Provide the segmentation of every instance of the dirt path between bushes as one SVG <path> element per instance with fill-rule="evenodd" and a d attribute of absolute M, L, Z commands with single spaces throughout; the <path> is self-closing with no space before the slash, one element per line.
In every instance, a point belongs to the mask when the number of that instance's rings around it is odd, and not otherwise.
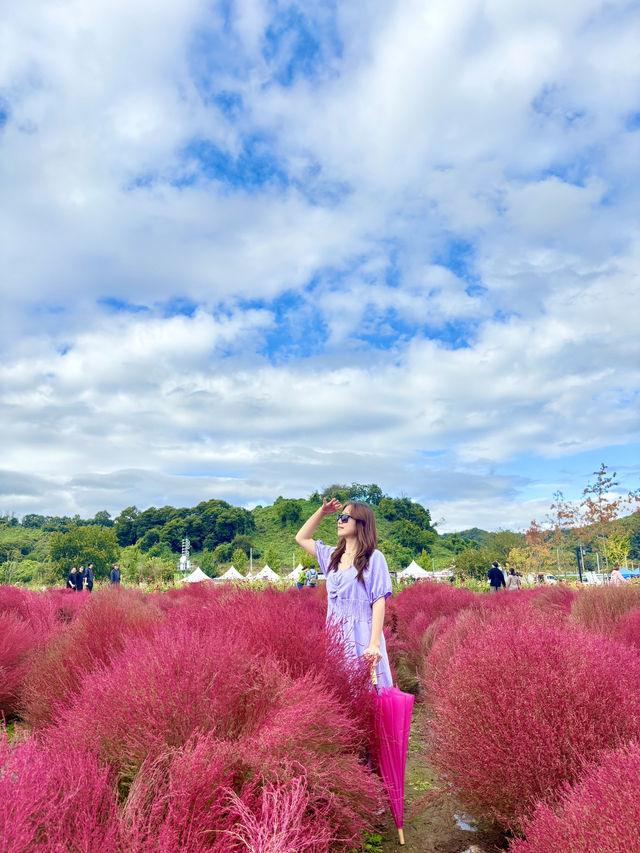
<path fill-rule="evenodd" d="M 382 853 L 466 853 L 494 853 L 498 850 L 506 850 L 507 843 L 503 835 L 493 828 L 480 825 L 464 813 L 464 809 L 450 796 L 440 791 L 438 782 L 428 762 L 428 745 L 420 731 L 425 709 L 416 705 L 414 711 L 407 764 L 405 792 L 404 847 L 398 845 L 398 837 L 394 822 L 389 813 L 382 831 Z"/>

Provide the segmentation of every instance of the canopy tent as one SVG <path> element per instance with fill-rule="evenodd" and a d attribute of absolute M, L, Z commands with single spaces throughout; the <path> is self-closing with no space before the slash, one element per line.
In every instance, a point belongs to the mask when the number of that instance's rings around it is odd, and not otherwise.
<path fill-rule="evenodd" d="M 292 570 L 289 574 L 285 576 L 285 579 L 298 581 L 299 576 L 306 571 L 302 565 L 303 564 L 298 564 L 295 569 Z"/>
<path fill-rule="evenodd" d="M 280 576 L 275 573 L 266 563 L 265 565 L 253 578 L 253 580 L 267 580 L 272 582 L 281 580 Z"/>
<path fill-rule="evenodd" d="M 211 580 L 211 578 L 204 573 L 198 566 L 191 574 L 184 578 L 182 582 L 193 583 L 199 582 L 207 580 Z"/>
<path fill-rule="evenodd" d="M 414 561 L 412 561 L 409 566 L 397 574 L 397 579 L 401 580 L 405 578 L 414 578 L 412 579 L 427 578 L 433 576 L 433 573 L 427 572 Z"/>
<path fill-rule="evenodd" d="M 218 578 L 218 580 L 245 580 L 245 577 L 232 565 L 223 575 Z"/>

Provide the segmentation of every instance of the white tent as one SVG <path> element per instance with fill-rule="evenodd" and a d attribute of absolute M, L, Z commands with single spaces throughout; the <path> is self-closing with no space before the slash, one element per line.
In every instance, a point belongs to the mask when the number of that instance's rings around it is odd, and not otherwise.
<path fill-rule="evenodd" d="M 193 583 L 208 580 L 212 579 L 204 573 L 198 566 L 190 575 L 183 579 L 183 582 Z"/>
<path fill-rule="evenodd" d="M 434 573 L 427 572 L 414 561 L 412 561 L 409 566 L 397 574 L 397 579 L 401 580 L 405 578 L 409 578 L 418 579 L 431 577 Z"/>
<path fill-rule="evenodd" d="M 225 580 L 223 581 L 232 580 L 245 580 L 244 576 L 232 565 L 223 575 L 218 578 L 218 580 Z"/>
<path fill-rule="evenodd" d="M 265 565 L 253 578 L 253 580 L 267 580 L 272 582 L 281 580 L 280 576 L 275 573 L 266 563 Z"/>
<path fill-rule="evenodd" d="M 303 564 L 298 564 L 295 569 L 292 570 L 289 574 L 285 576 L 285 579 L 291 580 L 295 580 L 297 582 L 300 575 L 306 571 L 302 565 Z"/>

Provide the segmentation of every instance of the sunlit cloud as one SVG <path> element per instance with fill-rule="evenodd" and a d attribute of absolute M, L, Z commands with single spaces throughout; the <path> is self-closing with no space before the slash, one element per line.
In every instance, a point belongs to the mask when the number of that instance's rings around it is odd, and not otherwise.
<path fill-rule="evenodd" d="M 8 473 L 0 483 L 0 510 L 92 513 L 135 504 L 194 504 L 205 497 L 221 497 L 247 505 L 308 493 L 330 481 L 378 482 L 388 493 L 410 493 L 446 520 L 446 527 L 525 525 L 548 497 L 535 492 L 541 482 L 557 482 L 578 494 L 599 451 L 637 487 L 639 366 L 637 324 L 639 236 L 637 213 L 639 145 L 635 11 L 621 3 L 372 3 L 365 18 L 353 4 L 240 2 L 92 3 L 65 0 L 45 10 L 28 0 L 8 10 L 0 84 L 0 225 L 4 295 L 0 402 Z"/>

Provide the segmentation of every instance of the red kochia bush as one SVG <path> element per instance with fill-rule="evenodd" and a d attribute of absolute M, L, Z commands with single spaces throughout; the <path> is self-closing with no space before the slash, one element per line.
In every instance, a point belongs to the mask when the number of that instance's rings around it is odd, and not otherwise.
<path fill-rule="evenodd" d="M 366 726 L 366 706 L 354 706 L 352 699 L 352 676 L 343 665 L 343 650 L 336 637 L 330 638 L 325 629 L 326 607 L 325 589 L 281 592 L 270 589 L 257 591 L 231 585 L 220 588 L 198 583 L 200 590 L 197 594 L 179 592 L 172 598 L 176 608 L 165 610 L 168 621 L 173 622 L 176 618 L 192 626 L 201 626 L 208 630 L 213 625 L 234 643 L 238 637 L 247 645 L 252 656 L 275 656 L 281 667 L 293 676 L 311 672 L 327 683 L 328 689 L 340 696 L 356 713 L 360 707 L 362 714 L 362 726 Z"/>
<path fill-rule="evenodd" d="M 640 812 L 637 789 L 640 776 L 640 744 L 635 743 L 604 754 L 598 764 L 591 766 L 574 788 L 566 787 L 559 801 L 553 805 L 541 804 L 532 819 L 524 824 L 525 840 L 518 840 L 509 847 L 512 853 L 594 853 L 629 853 L 639 849 L 640 829 Z"/>
<path fill-rule="evenodd" d="M 625 615 L 621 617 L 616 627 L 615 636 L 622 642 L 640 649 L 640 607 L 630 611 Z"/>
<path fill-rule="evenodd" d="M 36 638 L 32 627 L 18 616 L 11 612 L 0 612 L 0 712 L 8 716 L 16 712 L 19 702 L 19 698 L 28 658 L 36 643 Z"/>
<path fill-rule="evenodd" d="M 571 609 L 577 595 L 577 591 L 573 588 L 563 583 L 559 583 L 549 586 L 543 586 L 539 587 L 535 590 L 536 594 L 531 603 L 533 607 L 545 612 L 555 613 L 558 615 L 568 615 L 571 611 Z"/>
<path fill-rule="evenodd" d="M 107 768 L 100 765 L 94 756 L 75 749 L 71 742 L 61 748 L 45 749 L 32 738 L 11 746 L 3 730 L 0 734 L 0 835 L 3 853 L 51 853 L 55 851 L 74 853 L 101 851 L 112 853 L 120 849 L 120 830 L 114 785 Z"/>
<path fill-rule="evenodd" d="M 640 587 L 627 583 L 619 586 L 598 587 L 580 590 L 572 606 L 572 619 L 580 625 L 590 630 L 614 636 L 619 619 L 633 609 L 640 607 Z"/>
<path fill-rule="evenodd" d="M 152 635 L 132 638 L 112 665 L 86 675 L 78 696 L 60 714 L 60 720 L 49 735 L 62 740 L 71 737 L 95 750 L 118 767 L 125 777 L 131 778 L 148 755 L 181 745 L 196 731 L 214 731 L 220 739 L 238 739 L 253 731 L 270 714 L 290 685 L 292 673 L 278 655 L 255 646 L 251 628 L 252 610 L 245 612 L 245 631 L 234 633 L 221 620 L 195 621 L 182 614 L 157 627 Z M 324 642 L 318 642 L 313 651 L 318 665 L 316 677 L 341 703 L 346 712 L 357 718 L 364 735 L 368 719 L 370 692 L 366 686 L 366 672 L 357 676 L 345 670 L 338 645 L 324 635 Z M 78 729 L 77 719 L 90 720 L 92 724 Z M 315 638 L 306 634 L 307 643 Z M 271 618 L 278 621 L 276 611 Z"/>
<path fill-rule="evenodd" d="M 132 637 L 150 632 L 159 618 L 159 612 L 144 595 L 136 591 L 116 588 L 103 589 L 86 596 L 86 602 L 73 621 L 59 630 L 33 659 L 25 678 L 23 702 L 23 717 L 32 728 L 40 728 L 50 723 L 67 704 L 71 695 L 79 690 L 81 683 L 88 673 L 118 654 L 128 643 Z"/>
<path fill-rule="evenodd" d="M 197 851 L 204 848 L 222 853 L 245 850 L 249 840 L 249 849 L 280 851 L 350 849 L 358 843 L 361 833 L 370 826 L 381 803 L 380 782 L 357 760 L 362 734 L 335 699 L 309 677 L 290 679 L 290 686 L 274 705 L 268 719 L 240 740 L 220 740 L 214 732 L 194 734 L 184 746 L 144 762 L 131 788 L 125 810 L 132 850 Z"/>
<path fill-rule="evenodd" d="M 448 634 L 464 633 L 464 643 L 455 643 L 446 634 L 442 639 L 451 649 L 447 664 L 431 669 L 428 681 L 435 715 L 433 730 L 427 731 L 433 746 L 432 757 L 444 779 L 454 788 L 463 802 L 473 811 L 514 826 L 530 814 L 537 800 L 552 797 L 559 786 L 575 780 L 585 765 L 603 751 L 640 736 L 640 661 L 633 651 L 616 642 L 569 627 L 565 621 L 518 607 L 489 615 L 465 614 Z"/>
<path fill-rule="evenodd" d="M 424 581 L 404 589 L 399 594 L 388 600 L 385 617 L 385 624 L 390 629 L 396 640 L 389 645 L 389 654 L 396 669 L 400 686 L 404 689 L 415 689 L 418 682 L 418 675 L 421 671 L 435 635 L 433 630 L 429 631 L 439 620 L 450 618 L 463 609 L 472 605 L 479 600 L 479 596 L 470 591 L 431 581 Z"/>
<path fill-rule="evenodd" d="M 57 627 L 60 617 L 60 609 L 58 599 L 60 595 L 67 597 L 63 590 L 49 590 L 45 592 L 37 592 L 16 587 L 0 586 L 0 614 L 10 614 L 18 617 L 30 625 L 37 634 L 40 641 L 45 641 L 50 632 Z"/>

